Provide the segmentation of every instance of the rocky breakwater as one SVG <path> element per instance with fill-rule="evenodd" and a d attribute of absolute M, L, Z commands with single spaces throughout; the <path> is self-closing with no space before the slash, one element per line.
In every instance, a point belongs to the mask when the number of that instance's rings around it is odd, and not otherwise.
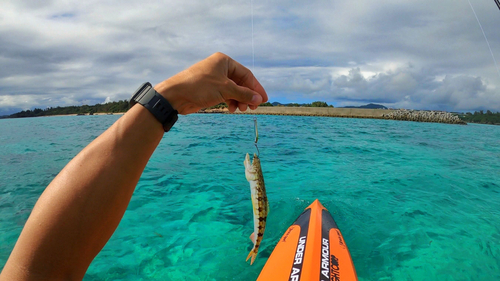
<path fill-rule="evenodd" d="M 396 110 L 389 113 L 383 115 L 384 119 L 395 120 L 411 121 L 422 122 L 431 122 L 438 123 L 457 124 L 466 125 L 467 123 L 462 120 L 457 116 L 453 114 L 448 112 L 438 111 L 427 111 L 411 110 L 407 110 L 401 109 L 403 110 Z"/>

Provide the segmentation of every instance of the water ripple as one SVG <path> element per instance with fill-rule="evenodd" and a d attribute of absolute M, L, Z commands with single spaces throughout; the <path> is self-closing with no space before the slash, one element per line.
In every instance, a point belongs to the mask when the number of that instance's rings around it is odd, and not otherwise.
<path fill-rule="evenodd" d="M 256 152 L 254 145 L 253 115 L 183 115 L 162 141 L 146 167 L 125 215 L 113 237 L 91 265 L 84 280 L 231 280 L 236 276 L 241 280 L 255 280 L 278 239 L 307 205 L 317 198 L 331 211 L 343 233 L 352 255 L 360 280 L 500 280 L 500 160 L 500 127 L 480 125 L 459 126 L 438 124 L 359 119 L 307 117 L 258 116 L 260 155 L 271 209 L 261 251 L 253 267 L 244 262 L 252 243 L 247 239 L 253 230 L 249 187 L 244 175 L 243 161 L 245 154 Z M 4 264 L 35 202 L 47 184 L 72 157 L 116 120 L 118 116 L 94 116 L 87 117 L 56 117 L 0 120 L 0 158 L 0 252 L 0 264 Z"/>

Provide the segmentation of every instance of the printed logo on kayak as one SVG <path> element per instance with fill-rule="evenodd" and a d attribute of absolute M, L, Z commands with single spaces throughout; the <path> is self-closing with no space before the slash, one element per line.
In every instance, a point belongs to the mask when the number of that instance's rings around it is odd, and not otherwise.
<path fill-rule="evenodd" d="M 288 230 L 283 237 L 282 242 L 286 242 L 286 240 L 295 227 L 293 226 L 291 226 Z"/>
<path fill-rule="evenodd" d="M 333 255 L 331 255 L 330 258 L 330 279 L 328 280 L 333 281 L 340 281 L 340 269 L 338 259 Z"/>
<path fill-rule="evenodd" d="M 336 232 L 338 237 L 339 243 L 340 246 L 344 249 L 346 249 L 346 247 L 342 237 L 341 233 L 339 229 L 335 229 Z"/>
<path fill-rule="evenodd" d="M 297 219 L 294 223 L 294 225 L 298 226 L 300 230 L 298 244 L 295 252 L 294 259 L 291 270 L 290 275 L 289 281 L 296 281 L 300 280 L 302 268 L 304 257 L 305 249 L 307 238 L 311 213 L 311 209 L 306 209 Z"/>
<path fill-rule="evenodd" d="M 307 236 L 301 236 L 299 239 L 298 244 L 294 258 L 294 262 L 292 268 L 292 270 L 289 281 L 299 281 L 302 268 L 306 241 L 307 240 Z"/>
<path fill-rule="evenodd" d="M 330 280 L 330 262 L 329 258 L 330 258 L 329 244 L 329 240 L 322 237 L 321 263 L 321 267 L 320 272 L 321 270 L 320 279 L 321 281 L 325 280 L 326 281 Z"/>

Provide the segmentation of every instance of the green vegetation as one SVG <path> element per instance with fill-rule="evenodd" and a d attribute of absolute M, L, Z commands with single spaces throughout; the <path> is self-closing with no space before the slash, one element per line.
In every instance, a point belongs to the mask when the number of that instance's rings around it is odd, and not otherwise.
<path fill-rule="evenodd" d="M 128 110 L 129 104 L 127 100 L 122 100 L 122 101 L 106 103 L 107 104 L 98 104 L 90 106 L 88 105 L 78 106 L 56 107 L 55 108 L 51 107 L 44 109 L 36 108 L 33 110 L 29 110 L 18 112 L 7 117 L 9 118 L 34 117 L 43 116 L 63 115 L 74 114 L 89 114 L 91 115 L 95 113 L 114 113 L 125 112 Z"/>
<path fill-rule="evenodd" d="M 278 103 L 275 105 L 269 102 L 266 102 L 259 105 L 261 106 L 276 106 L 295 107 L 333 107 L 333 105 L 329 105 L 325 102 L 320 101 L 316 101 L 310 104 L 302 104 L 294 103 L 282 104 Z M 226 103 L 220 103 L 220 104 L 204 109 L 217 109 L 226 108 L 228 107 Z"/>
<path fill-rule="evenodd" d="M 225 102 L 221 102 L 223 103 L 220 103 L 214 106 L 207 108 L 204 109 L 217 109 L 228 108 L 228 106 Z"/>
<path fill-rule="evenodd" d="M 89 105 L 58 107 L 51 107 L 44 109 L 36 108 L 33 110 L 22 111 L 5 117 L 10 118 L 37 117 L 42 116 L 65 115 L 73 114 L 80 115 L 84 115 L 88 114 L 91 115 L 95 113 L 118 113 L 125 112 L 129 109 L 129 104 L 127 100 L 123 100 L 116 102 L 111 102 L 104 104 L 98 104 L 90 106 Z M 300 104 L 296 103 L 282 104 L 277 103 L 277 106 L 298 107 L 333 107 L 333 106 L 321 101 L 316 101 L 310 104 Z M 228 108 L 227 104 L 223 102 L 217 105 L 205 109 L 219 109 Z M 275 106 L 271 103 L 267 102 L 260 105 L 261 106 Z"/>
<path fill-rule="evenodd" d="M 480 110 L 482 111 L 472 113 L 468 112 L 464 114 L 458 114 L 459 118 L 466 122 L 475 123 L 489 124 L 493 124 L 500 125 L 500 112 L 498 112 L 494 113 L 489 110 L 487 110 L 485 114 L 483 110 Z"/>
<path fill-rule="evenodd" d="M 316 101 L 310 104 L 301 104 L 295 103 L 281 104 L 277 103 L 279 104 L 276 106 L 294 107 L 333 107 L 333 105 L 329 105 L 325 102 L 321 101 Z M 272 106 L 272 104 L 268 104 L 271 106 Z"/>
<path fill-rule="evenodd" d="M 320 101 L 316 101 L 312 103 L 311 106 L 312 107 L 329 107 L 329 105 L 325 102 Z M 333 107 L 332 105 L 331 107 Z"/>
<path fill-rule="evenodd" d="M 4 117 L 11 118 L 34 117 L 43 116 L 64 115 L 73 114 L 81 115 L 99 113 L 118 113 L 125 112 L 129 109 L 129 104 L 127 100 L 116 101 L 103 104 L 75 106 L 57 107 L 51 107 L 44 109 L 36 108 L 32 110 L 23 111 Z M 466 113 L 458 114 L 459 118 L 466 122 L 472 123 L 493 124 L 500 125 L 500 112 L 493 113 L 489 109 L 485 112 L 482 110 L 472 113 L 468 112 Z M 272 103 L 268 102 L 261 104 L 260 106 L 276 106 L 299 107 L 333 107 L 333 106 L 321 101 L 316 101 L 310 104 L 300 104 L 296 103 L 282 104 L 277 103 L 274 105 Z M 227 103 L 221 103 L 211 107 L 208 109 L 218 109 L 227 108 Z"/>

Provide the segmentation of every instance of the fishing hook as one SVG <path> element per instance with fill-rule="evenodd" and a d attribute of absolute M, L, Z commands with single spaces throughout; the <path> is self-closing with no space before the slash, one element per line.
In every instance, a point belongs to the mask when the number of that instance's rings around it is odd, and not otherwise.
<path fill-rule="evenodd" d="M 260 155 L 260 152 L 257 144 L 258 142 L 258 130 L 257 123 L 257 119 L 255 116 L 254 121 L 255 135 L 255 139 L 254 144 L 257 150 L 257 157 L 261 156 Z"/>

